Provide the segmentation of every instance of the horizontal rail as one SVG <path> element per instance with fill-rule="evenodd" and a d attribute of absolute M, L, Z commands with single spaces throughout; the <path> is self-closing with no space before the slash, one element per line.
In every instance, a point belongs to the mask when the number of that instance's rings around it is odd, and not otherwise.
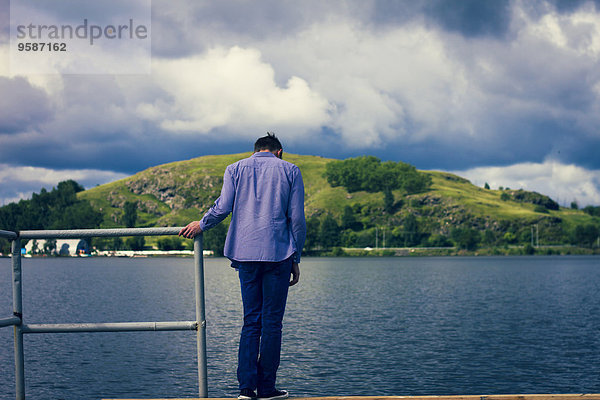
<path fill-rule="evenodd" d="M 0 327 L 5 327 L 15 325 L 20 325 L 21 323 L 21 319 L 15 316 L 14 317 L 4 318 L 5 319 L 0 319 Z"/>
<path fill-rule="evenodd" d="M 77 239 L 99 237 L 146 236 L 177 235 L 183 227 L 154 227 L 150 228 L 79 229 L 67 230 L 30 230 L 15 232 L 0 230 L 0 238 L 9 238 L 12 242 L 12 258 L 13 312 L 14 316 L 0 319 L 0 328 L 14 325 L 14 339 L 16 400 L 25 400 L 25 360 L 23 346 L 23 335 L 27 333 L 66 333 L 99 332 L 167 331 L 195 330 L 197 338 L 198 361 L 198 384 L 200 398 L 208 398 L 206 355 L 206 326 L 204 306 L 204 279 L 202 238 L 201 234 L 194 238 L 194 283 L 196 302 L 196 321 L 85 323 L 47 324 L 24 324 L 21 317 L 22 311 L 21 239 Z"/>
<path fill-rule="evenodd" d="M 86 229 L 64 230 L 32 230 L 20 231 L 18 236 L 23 239 L 43 239 L 52 238 L 73 239 L 97 237 L 109 237 L 132 236 L 148 236 L 175 235 L 179 233 L 183 227 L 154 227 L 152 228 L 126 228 L 104 229 Z"/>
<path fill-rule="evenodd" d="M 17 238 L 17 234 L 14 232 L 10 231 L 0 230 L 0 237 L 2 237 L 8 239 L 13 240 Z"/>
<path fill-rule="evenodd" d="M 196 330 L 198 326 L 197 321 L 174 321 L 170 322 L 137 322 L 115 323 L 88 323 L 66 324 L 22 324 L 22 333 L 63 333 L 86 332 L 120 332 L 143 331 L 167 331 L 190 330 Z"/>

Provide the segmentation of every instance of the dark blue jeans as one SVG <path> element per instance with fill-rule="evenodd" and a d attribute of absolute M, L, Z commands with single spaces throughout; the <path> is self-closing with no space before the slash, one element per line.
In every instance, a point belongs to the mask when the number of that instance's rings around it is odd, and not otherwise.
<path fill-rule="evenodd" d="M 280 361 L 282 330 L 282 322 L 286 304 L 292 265 L 292 258 L 279 262 L 233 262 L 232 266 L 238 269 L 244 310 L 244 323 L 241 333 L 238 356 L 238 368 L 237 373 L 240 389 L 246 389 L 257 390 L 258 396 L 269 395 L 275 388 L 276 374 Z"/>

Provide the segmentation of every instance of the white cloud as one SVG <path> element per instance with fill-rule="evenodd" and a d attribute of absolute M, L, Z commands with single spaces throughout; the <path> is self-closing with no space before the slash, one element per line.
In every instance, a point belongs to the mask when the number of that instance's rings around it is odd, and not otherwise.
<path fill-rule="evenodd" d="M 62 89 L 63 83 L 62 75 L 56 74 L 34 74 L 30 75 L 24 74 L 20 74 L 16 71 L 10 68 L 10 47 L 8 43 L 0 44 L 0 77 L 4 77 L 13 79 L 16 77 L 21 77 L 27 80 L 29 84 L 37 88 L 43 89 L 49 97 L 49 100 L 56 100 Z"/>
<path fill-rule="evenodd" d="M 105 171 L 89 169 L 81 170 L 57 170 L 39 167 L 17 167 L 4 164 L 0 164 L 0 183 L 8 179 L 19 180 L 25 182 L 34 182 L 49 185 L 56 185 L 59 181 L 68 179 L 79 180 L 85 180 L 96 179 L 103 182 L 119 179 L 128 176 L 123 174 Z"/>
<path fill-rule="evenodd" d="M 233 47 L 228 49 L 216 47 L 201 55 L 173 60 L 169 59 L 157 59 L 153 61 L 153 81 L 170 95 L 169 99 L 158 99 L 138 105 L 137 112 L 140 117 L 153 120 L 165 130 L 183 133 L 207 133 L 214 129 L 224 128 L 253 135 L 266 129 L 284 129 L 288 132 L 300 133 L 312 129 L 318 129 L 328 122 L 329 105 L 326 99 L 310 88 L 305 80 L 297 76 L 291 76 L 283 89 L 275 83 L 273 67 L 262 61 L 260 51 L 249 48 Z"/>
<path fill-rule="evenodd" d="M 589 2 L 575 12 L 566 14 L 560 14 L 555 11 L 550 11 L 537 20 L 530 18 L 524 13 L 518 12 L 520 8 L 514 8 L 518 14 L 518 18 L 524 19 L 526 23 L 520 34 L 535 37 L 539 40 L 551 43 L 555 46 L 564 50 L 571 51 L 579 55 L 590 56 L 596 59 L 600 58 L 600 20 L 597 16 L 594 3 Z"/>
<path fill-rule="evenodd" d="M 314 88 L 336 105 L 331 125 L 350 147 L 382 146 L 387 139 L 402 136 L 413 138 L 461 126 L 468 113 L 456 113 L 469 98 L 468 80 L 464 76 L 464 69 L 459 62 L 450 58 L 443 37 L 435 30 L 427 28 L 420 22 L 381 31 L 374 31 L 347 18 L 315 24 L 296 36 L 283 39 L 272 39 L 258 45 L 281 73 L 294 74 L 303 73 Z"/>
<path fill-rule="evenodd" d="M 521 163 L 504 167 L 479 167 L 461 171 L 453 171 L 453 173 L 466 178 L 478 186 L 482 186 L 487 182 L 493 190 L 501 186 L 513 189 L 522 189 L 530 191 L 535 191 L 549 196 L 562 205 L 568 205 L 575 200 L 580 206 L 591 205 L 600 205 L 600 170 L 590 170 L 574 165 L 563 164 L 552 160 L 547 160 L 542 163 Z"/>
<path fill-rule="evenodd" d="M 60 182 L 71 179 L 76 181 L 83 186 L 88 189 L 98 184 L 102 184 L 122 179 L 128 176 L 127 174 L 101 170 L 89 169 L 84 169 L 78 170 L 74 169 L 62 170 L 57 170 L 46 168 L 26 166 L 15 166 L 7 164 L 0 164 L 0 205 L 6 204 L 30 197 L 32 193 L 38 192 L 43 188 L 49 190 Z"/>
<path fill-rule="evenodd" d="M 6 42 L 5 44 L 0 44 L 0 76 L 9 77 L 10 75 L 9 52 L 9 46 Z"/>

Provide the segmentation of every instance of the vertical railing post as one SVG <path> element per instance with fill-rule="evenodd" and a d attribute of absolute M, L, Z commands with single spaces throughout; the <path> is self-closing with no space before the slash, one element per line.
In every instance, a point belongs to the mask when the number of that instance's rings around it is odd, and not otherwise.
<path fill-rule="evenodd" d="M 21 319 L 21 323 L 14 326 L 14 347 L 15 369 L 16 395 L 16 400 L 25 400 L 25 394 L 24 357 L 23 344 L 22 319 L 22 279 L 21 256 L 21 240 L 18 238 L 12 241 L 12 264 L 13 268 L 12 272 L 13 298 L 13 314 Z"/>
<path fill-rule="evenodd" d="M 199 398 L 208 398 L 207 370 L 206 341 L 205 299 L 204 292 L 204 277 L 203 254 L 203 235 L 199 234 L 194 239 L 195 280 L 196 319 L 198 324 L 197 331 L 198 374 L 199 390 Z"/>

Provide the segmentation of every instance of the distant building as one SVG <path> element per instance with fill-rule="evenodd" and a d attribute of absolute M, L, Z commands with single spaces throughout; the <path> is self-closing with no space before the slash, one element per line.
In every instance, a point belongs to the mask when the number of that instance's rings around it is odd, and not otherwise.
<path fill-rule="evenodd" d="M 63 256 L 75 256 L 81 254 L 90 254 L 91 250 L 87 241 L 82 239 L 56 239 L 56 246 L 55 250 L 56 254 Z M 37 247 L 36 253 L 42 254 L 46 243 L 46 239 L 36 239 L 35 243 Z M 34 240 L 29 240 L 25 247 L 26 254 L 31 254 L 34 248 Z"/>

